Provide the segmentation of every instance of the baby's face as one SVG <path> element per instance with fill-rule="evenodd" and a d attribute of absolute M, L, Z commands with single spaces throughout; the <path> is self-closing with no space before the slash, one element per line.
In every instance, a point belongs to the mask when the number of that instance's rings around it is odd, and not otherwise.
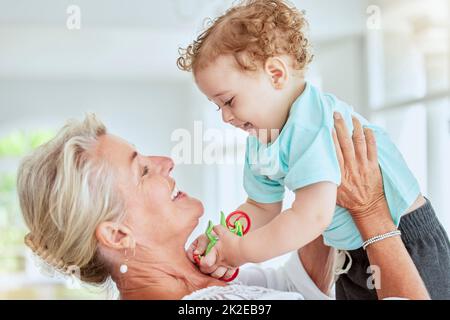
<path fill-rule="evenodd" d="M 280 98 L 282 93 L 274 88 L 270 80 L 270 76 L 262 70 L 244 72 L 239 66 L 233 56 L 227 55 L 218 57 L 215 61 L 204 68 L 194 73 L 195 80 L 199 88 L 207 97 L 211 101 L 216 104 L 222 114 L 223 121 L 243 130 L 258 137 L 261 142 L 266 143 L 271 140 L 271 130 L 279 130 L 284 123 L 280 124 L 279 108 Z"/>

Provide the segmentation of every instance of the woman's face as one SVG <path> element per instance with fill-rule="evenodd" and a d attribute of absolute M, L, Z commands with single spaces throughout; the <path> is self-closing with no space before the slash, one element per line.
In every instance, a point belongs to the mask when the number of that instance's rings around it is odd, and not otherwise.
<path fill-rule="evenodd" d="M 190 197 L 184 192 L 177 192 L 176 182 L 170 175 L 174 167 L 174 163 L 170 158 L 153 156 L 144 156 L 138 153 L 133 146 L 118 137 L 108 134 L 99 138 L 99 143 L 96 150 L 97 155 L 108 161 L 116 171 L 117 182 L 119 191 L 124 197 L 127 214 L 124 223 L 132 232 L 132 236 L 137 244 L 145 245 L 166 244 L 171 241 L 183 246 L 196 225 L 203 212 L 203 204 L 198 200 Z"/>

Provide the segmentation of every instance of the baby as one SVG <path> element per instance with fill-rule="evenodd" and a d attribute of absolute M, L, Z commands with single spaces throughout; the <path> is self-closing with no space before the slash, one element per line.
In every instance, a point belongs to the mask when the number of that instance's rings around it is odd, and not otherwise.
<path fill-rule="evenodd" d="M 382 129 L 369 123 L 348 105 L 331 94 L 324 93 L 312 84 L 305 81 L 305 71 L 312 59 L 305 31 L 307 24 L 304 14 L 281 0 L 249 0 L 235 6 L 214 21 L 194 42 L 182 51 L 177 63 L 180 69 L 193 72 L 197 86 L 218 108 L 224 121 L 249 133 L 247 141 L 244 175 L 244 187 L 249 199 L 237 209 L 250 214 L 252 222 L 251 232 L 242 238 L 217 228 L 221 243 L 211 251 L 212 261 L 217 268 L 213 275 L 217 277 L 230 276 L 232 269 L 249 262 L 258 263 L 298 249 L 322 235 L 326 244 L 335 248 L 348 251 L 359 250 L 366 239 L 362 239 L 348 211 L 336 205 L 336 197 L 341 175 L 332 136 L 335 117 L 342 117 L 349 128 L 353 130 L 352 117 L 356 117 L 363 125 L 372 129 L 377 140 L 379 163 L 382 170 L 385 194 L 393 220 L 398 227 L 402 216 L 419 208 L 435 219 L 431 206 L 421 194 L 418 183 L 395 146 Z M 445 292 L 450 296 L 449 259 L 450 247 L 447 236 L 443 237 L 439 228 L 438 242 L 427 237 L 425 247 L 411 249 L 424 251 L 412 257 L 430 291 Z M 430 258 L 425 251 L 435 250 L 439 245 L 445 249 L 445 266 Z M 281 213 L 285 187 L 296 194 L 292 207 Z M 429 221 L 418 217 L 411 232 L 418 235 Z M 364 270 L 364 286 L 367 278 L 365 260 L 353 261 L 352 270 Z M 357 283 L 342 290 L 342 296 L 350 297 L 353 290 L 360 290 Z M 439 275 L 447 274 L 437 281 L 427 282 L 428 276 L 432 277 L 436 270 L 442 270 Z"/>

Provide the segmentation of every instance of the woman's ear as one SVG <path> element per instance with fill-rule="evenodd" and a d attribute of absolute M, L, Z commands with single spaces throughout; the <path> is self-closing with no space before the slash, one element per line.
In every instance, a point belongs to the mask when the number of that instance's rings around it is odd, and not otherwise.
<path fill-rule="evenodd" d="M 114 249 L 126 249 L 135 247 L 135 243 L 130 229 L 124 225 L 113 222 L 102 222 L 96 229 L 96 238 L 103 246 L 108 247 Z"/>
<path fill-rule="evenodd" d="M 271 57 L 266 60 L 264 68 L 266 73 L 269 75 L 272 83 L 272 86 L 276 89 L 283 89 L 287 83 L 288 77 L 288 69 L 286 64 L 284 60 L 279 57 Z"/>

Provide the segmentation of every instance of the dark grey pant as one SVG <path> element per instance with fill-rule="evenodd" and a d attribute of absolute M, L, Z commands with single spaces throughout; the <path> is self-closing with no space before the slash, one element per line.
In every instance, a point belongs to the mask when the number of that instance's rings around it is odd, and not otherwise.
<path fill-rule="evenodd" d="M 450 242 L 445 230 L 438 220 L 432 207 L 431 203 L 427 200 L 426 204 L 420 208 L 401 218 L 399 229 L 402 233 L 402 239 L 424 282 L 432 299 L 444 300 L 450 300 Z M 370 264 L 367 255 L 362 248 L 356 250 L 348 251 L 352 259 L 352 264 L 348 273 L 340 275 L 336 285 L 336 298 L 339 300 L 368 300 L 377 299 L 376 289 L 367 289 L 367 280 L 370 275 L 366 271 Z"/>

